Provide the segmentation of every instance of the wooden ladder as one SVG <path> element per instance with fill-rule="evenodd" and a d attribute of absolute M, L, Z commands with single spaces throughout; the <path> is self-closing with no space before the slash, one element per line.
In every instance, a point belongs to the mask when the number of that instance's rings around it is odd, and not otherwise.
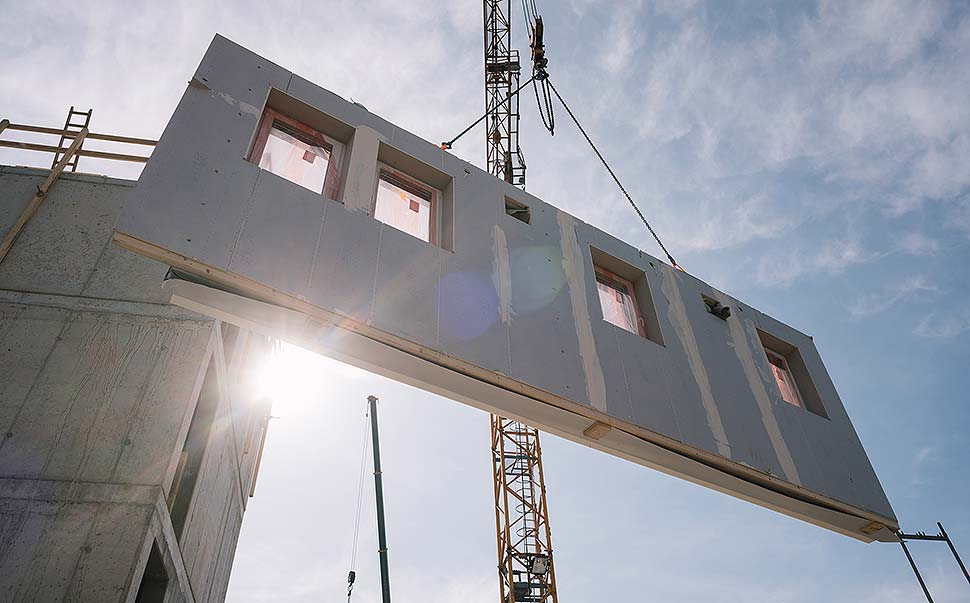
<path fill-rule="evenodd" d="M 74 106 L 71 106 L 61 135 L 57 147 L 66 151 L 65 143 L 69 137 L 66 132 L 79 132 L 83 129 L 88 128 L 93 111 L 91 108 L 86 112 L 80 111 L 76 111 Z M 79 154 L 75 152 L 68 162 L 66 166 L 72 172 L 76 172 L 79 158 Z M 56 150 L 50 169 L 54 169 L 62 157 L 62 153 Z M 80 115 L 83 119 L 83 123 L 76 123 L 71 120 Z"/>

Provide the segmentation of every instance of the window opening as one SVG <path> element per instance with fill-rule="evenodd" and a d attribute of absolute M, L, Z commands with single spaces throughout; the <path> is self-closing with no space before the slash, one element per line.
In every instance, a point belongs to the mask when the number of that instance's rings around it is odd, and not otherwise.
<path fill-rule="evenodd" d="M 239 326 L 226 322 L 220 322 L 220 328 L 223 345 L 224 357 L 224 361 L 227 368 L 231 365 L 231 363 L 235 349 L 241 330 Z"/>
<path fill-rule="evenodd" d="M 163 603 L 168 592 L 169 578 L 157 541 L 153 541 L 148 560 L 135 598 L 135 603 Z"/>
<path fill-rule="evenodd" d="M 258 158 L 259 167 L 315 192 L 320 193 L 332 200 L 336 197 L 339 184 L 339 158 L 341 145 L 323 134 L 299 122 L 270 109 L 266 109 L 253 151 L 252 158 Z"/>
<path fill-rule="evenodd" d="M 787 360 L 784 356 L 770 350 L 765 350 L 774 376 L 782 396 L 785 401 L 792 405 L 804 408 L 804 405 L 797 387 Z"/>
<path fill-rule="evenodd" d="M 436 212 L 437 192 L 395 172 L 380 169 L 374 211 L 375 219 L 429 243 L 436 244 Z"/>
<path fill-rule="evenodd" d="M 506 214 L 527 224 L 529 224 L 531 219 L 531 215 L 529 207 L 508 197 L 505 197 L 505 210 Z"/>
<path fill-rule="evenodd" d="M 781 396 L 785 402 L 804 409 L 825 419 L 829 418 L 822 400 L 811 373 L 799 348 L 759 328 L 757 332 L 768 361 L 768 364 Z"/>
<path fill-rule="evenodd" d="M 198 479 L 200 475 L 212 425 L 216 417 L 219 401 L 219 393 L 214 356 L 209 363 L 179 460 L 169 497 L 169 505 L 172 524 L 177 539 L 181 542 L 183 531 L 188 519 L 188 513 Z"/>
<path fill-rule="evenodd" d="M 599 267 L 595 267 L 598 292 L 604 320 L 627 331 L 646 337 L 643 324 L 635 296 L 633 285 L 628 281 Z"/>

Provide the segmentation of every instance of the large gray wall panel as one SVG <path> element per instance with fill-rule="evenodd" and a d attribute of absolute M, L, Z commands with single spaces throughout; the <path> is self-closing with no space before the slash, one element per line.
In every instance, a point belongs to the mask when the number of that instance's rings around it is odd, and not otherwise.
<path fill-rule="evenodd" d="M 206 266 L 184 262 L 191 270 L 226 283 L 256 281 L 286 295 L 291 308 L 313 307 L 350 330 L 386 337 L 413 354 L 562 410 L 562 434 L 585 443 L 583 429 L 565 419 L 576 415 L 609 422 L 618 430 L 776 492 L 826 505 L 819 517 L 846 504 L 856 516 L 893 528 L 895 517 L 810 337 L 761 313 L 701 281 L 500 180 L 367 111 L 217 36 L 164 134 L 118 226 L 119 242 L 145 241 L 157 257 L 187 257 Z M 340 131 L 347 146 L 339 204 L 259 169 L 245 159 L 266 99 L 314 113 Z M 447 243 L 442 247 L 421 241 L 370 218 L 378 157 L 399 169 L 427 173 L 445 193 Z M 601 253 L 638 272 L 638 294 L 651 300 L 662 343 L 631 334 L 602 320 L 592 253 Z M 782 401 L 765 355 L 758 328 L 797 348 L 817 389 L 827 418 Z M 529 225 L 504 213 L 506 195 L 531 208 Z M 702 295 L 732 307 L 733 315 L 725 321 L 709 313 Z M 603 449 L 656 466 L 654 462 L 603 444 Z M 785 507 L 759 494 L 743 494 L 774 508 Z M 690 478 L 732 492 L 736 489 L 712 484 L 697 471 Z M 447 392 L 443 379 L 427 388 Z M 339 355 L 339 337 L 329 345 Z"/>

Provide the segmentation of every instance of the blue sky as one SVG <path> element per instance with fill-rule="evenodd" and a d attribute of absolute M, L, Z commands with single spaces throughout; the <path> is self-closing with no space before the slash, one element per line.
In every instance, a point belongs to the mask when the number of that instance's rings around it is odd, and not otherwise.
<path fill-rule="evenodd" d="M 970 358 L 970 37 L 970 14 L 965 3 L 931 2 L 616 2 L 539 0 L 553 79 L 682 265 L 698 276 L 813 336 L 904 528 L 929 531 L 939 519 L 970 557 L 967 362 Z M 0 113 L 13 121 L 60 126 L 68 106 L 93 107 L 95 131 L 158 137 L 213 34 L 218 32 L 434 142 L 449 138 L 482 112 L 480 6 L 478 2 L 237 2 L 97 3 L 24 3 L 0 0 L 0 10 L 19 17 L 0 42 Z M 486 414 L 337 364 L 293 353 L 292 363 L 309 367 L 317 380 L 278 404 L 257 490 L 246 516 L 230 590 L 229 601 L 341 601 L 349 557 L 365 396 L 381 395 L 392 580 L 399 601 L 497 600 Z M 691 602 L 915 601 L 921 595 L 898 546 L 857 542 L 547 435 L 544 450 L 560 589 L 563 602 L 622 599 Z M 544 132 L 532 104 L 524 101 L 522 134 L 530 192 L 656 255 L 658 250 L 560 109 L 555 138 Z M 942 546 L 913 545 L 938 602 L 968 600 L 970 591 Z M 358 601 L 377 600 L 376 549 L 368 483 L 358 566 Z M 455 146 L 455 154 L 483 165 L 482 131 L 476 129 Z M 33 159 L 0 151 L 0 163 L 26 163 Z M 521 16 L 516 12 L 517 45 L 524 50 Z"/>

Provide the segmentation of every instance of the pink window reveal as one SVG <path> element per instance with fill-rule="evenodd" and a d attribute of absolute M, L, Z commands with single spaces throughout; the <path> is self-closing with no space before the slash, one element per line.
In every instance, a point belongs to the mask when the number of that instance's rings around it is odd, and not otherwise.
<path fill-rule="evenodd" d="M 595 267 L 598 293 L 604 320 L 616 326 L 635 334 L 645 336 L 641 319 L 631 283 L 599 267 Z"/>
<path fill-rule="evenodd" d="M 435 191 L 399 174 L 381 169 L 379 177 L 375 202 L 374 217 L 382 222 L 429 243 L 435 243 L 435 209 L 436 195 Z"/>
<path fill-rule="evenodd" d="M 252 159 L 258 159 L 258 167 L 272 172 L 297 184 L 332 199 L 336 197 L 339 180 L 339 157 L 335 144 L 322 134 L 303 124 L 285 116 L 271 109 L 266 109 L 253 150 Z"/>
<path fill-rule="evenodd" d="M 787 360 L 782 356 L 770 350 L 766 350 L 767 357 L 769 361 L 771 369 L 783 399 L 790 404 L 800 407 L 804 406 L 789 367 Z"/>

